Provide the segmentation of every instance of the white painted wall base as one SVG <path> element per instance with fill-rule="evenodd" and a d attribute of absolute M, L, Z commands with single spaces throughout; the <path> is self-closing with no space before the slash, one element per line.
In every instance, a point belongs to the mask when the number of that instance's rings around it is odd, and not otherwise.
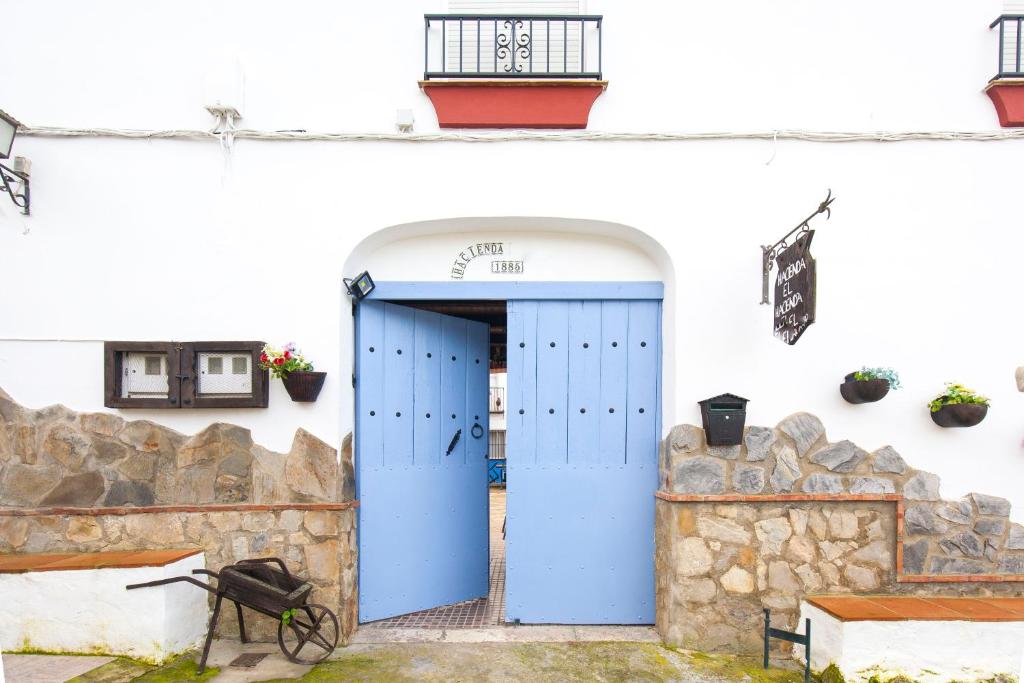
<path fill-rule="evenodd" d="M 3 668 L 2 654 L 0 654 L 0 683 L 5 683 L 5 678 Z"/>
<path fill-rule="evenodd" d="M 126 591 L 126 585 L 191 574 L 191 570 L 205 567 L 204 555 L 200 553 L 161 567 L 116 568 L 0 574 L 0 651 L 38 650 L 56 652 L 122 655 L 140 659 L 161 662 L 173 655 L 195 647 L 205 635 L 209 616 L 208 593 L 187 583 Z M 194 578 L 206 581 L 201 575 Z"/>
<path fill-rule="evenodd" d="M 1024 651 L 1024 622 L 930 621 L 842 621 L 816 607 L 803 603 L 801 609 L 799 632 L 803 632 L 804 619 L 810 618 L 812 629 L 812 669 L 818 672 L 834 662 L 849 682 L 864 682 L 874 674 L 884 681 L 900 673 L 923 683 L 988 680 L 998 674 L 1008 674 L 1016 678 L 1020 676 Z M 804 647 L 796 645 L 793 657 L 804 663 Z"/>

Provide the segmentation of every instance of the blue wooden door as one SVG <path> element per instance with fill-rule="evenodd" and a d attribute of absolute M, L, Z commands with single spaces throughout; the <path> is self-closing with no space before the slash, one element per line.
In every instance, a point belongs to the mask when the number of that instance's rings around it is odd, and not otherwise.
<path fill-rule="evenodd" d="M 485 596 L 488 590 L 487 451 L 488 437 L 489 331 L 486 324 L 367 299 L 357 306 L 356 458 L 359 511 L 359 616 L 362 623 Z"/>
<path fill-rule="evenodd" d="M 659 301 L 510 301 L 508 307 L 508 376 L 506 582 L 506 620 L 533 623 L 645 624 L 655 622 L 654 495 L 657 488 L 657 458 L 660 424 L 661 305 Z"/>

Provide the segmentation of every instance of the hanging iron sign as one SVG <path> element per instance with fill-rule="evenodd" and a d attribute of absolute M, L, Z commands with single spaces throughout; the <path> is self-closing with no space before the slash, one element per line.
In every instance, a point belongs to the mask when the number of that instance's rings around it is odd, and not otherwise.
<path fill-rule="evenodd" d="M 792 346 L 815 320 L 816 264 L 809 250 L 815 232 L 811 230 L 800 234 L 791 246 L 786 248 L 776 256 L 777 273 L 774 290 L 774 336 Z"/>
<path fill-rule="evenodd" d="M 814 232 L 808 224 L 818 214 L 824 213 L 830 218 L 830 205 L 834 200 L 829 189 L 827 197 L 814 212 L 772 246 L 762 246 L 762 304 L 769 304 L 769 282 L 771 268 L 775 265 L 778 269 L 775 285 L 775 297 L 773 321 L 774 336 L 790 345 L 794 345 L 810 325 L 815 322 L 816 276 L 816 263 L 809 251 Z M 787 241 L 796 234 L 791 244 Z"/>

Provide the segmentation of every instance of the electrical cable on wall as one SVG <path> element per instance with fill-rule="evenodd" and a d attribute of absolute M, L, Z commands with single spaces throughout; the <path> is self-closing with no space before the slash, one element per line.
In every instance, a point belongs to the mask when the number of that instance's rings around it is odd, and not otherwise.
<path fill-rule="evenodd" d="M 365 133 L 351 132 L 343 133 L 287 131 L 266 131 L 235 128 L 233 117 L 219 117 L 215 128 L 210 131 L 185 129 L 153 130 L 55 127 L 51 126 L 25 127 L 18 132 L 24 136 L 59 138 L 64 137 L 105 137 L 131 139 L 204 139 L 217 141 L 230 147 L 235 139 L 275 141 L 392 142 L 493 142 L 530 141 L 560 142 L 583 141 L 652 141 L 783 140 L 829 143 L 865 142 L 950 141 L 977 142 L 1024 140 L 1024 130 L 968 131 L 907 131 L 839 132 L 796 130 L 781 130 L 734 132 L 613 132 L 591 131 L 541 132 L 523 130 L 492 133 Z"/>

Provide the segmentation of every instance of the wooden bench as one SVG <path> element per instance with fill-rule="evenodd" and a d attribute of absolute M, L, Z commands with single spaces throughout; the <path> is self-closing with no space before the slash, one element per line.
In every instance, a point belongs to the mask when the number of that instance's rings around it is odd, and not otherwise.
<path fill-rule="evenodd" d="M 192 570 L 206 568 L 203 551 L 195 549 L 49 554 L 0 555 L 0 650 L 17 652 L 30 650 L 75 653 L 105 653 L 159 661 L 196 646 L 204 636 L 209 610 L 206 594 L 183 584 L 173 584 L 154 591 L 125 591 L 125 585 L 190 574 Z"/>
<path fill-rule="evenodd" d="M 811 619 L 814 640 L 811 655 L 811 669 L 821 670 L 834 663 L 848 681 L 867 681 L 873 674 L 884 680 L 900 674 L 922 681 L 985 680 L 1004 673 L 1019 678 L 1024 664 L 1024 598 L 981 598 L 929 596 L 832 596 L 808 596 L 801 605 L 800 623 Z M 803 663 L 803 647 L 795 647 L 793 656 Z"/>

